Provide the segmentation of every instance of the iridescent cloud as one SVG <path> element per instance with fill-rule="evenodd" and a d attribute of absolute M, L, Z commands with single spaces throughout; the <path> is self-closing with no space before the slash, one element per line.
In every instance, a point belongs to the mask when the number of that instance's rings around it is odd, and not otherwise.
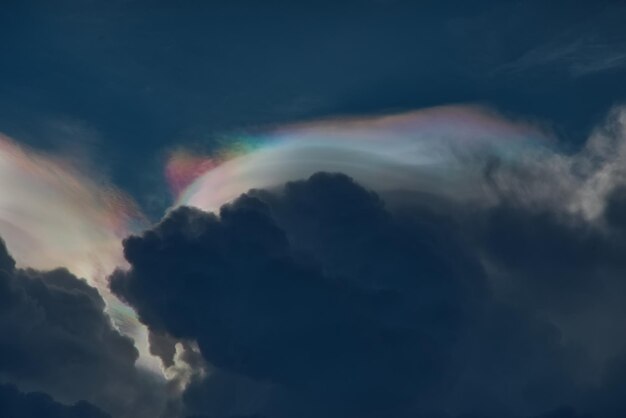
<path fill-rule="evenodd" d="M 134 231 L 138 231 L 144 223 L 142 215 L 129 198 L 106 184 L 92 180 L 86 175 L 74 169 L 61 159 L 35 152 L 19 145 L 6 136 L 0 134 L 0 234 L 20 266 L 44 270 L 65 267 L 74 274 L 85 279 L 100 291 L 107 303 L 107 308 L 115 324 L 121 331 L 134 338 L 141 354 L 140 363 L 154 370 L 158 363 L 148 354 L 146 332 L 139 323 L 133 310 L 123 304 L 109 292 L 106 278 L 116 268 L 126 266 L 122 251 L 121 240 Z"/>
<path fill-rule="evenodd" d="M 487 109 L 474 106 L 447 106 L 394 115 L 359 118 L 347 118 L 292 125 L 253 135 L 231 139 L 234 147 L 222 151 L 213 157 L 204 159 L 176 152 L 171 158 L 166 172 L 172 189 L 178 196 L 177 205 L 189 205 L 208 210 L 214 210 L 251 188 L 273 187 L 286 181 L 304 178 L 318 171 L 343 172 L 375 190 L 401 189 L 442 193 L 452 198 L 470 198 L 481 192 L 479 178 L 483 177 L 485 159 L 490 156 L 504 161 L 546 151 L 551 143 L 545 133 L 529 124 L 510 121 Z"/>

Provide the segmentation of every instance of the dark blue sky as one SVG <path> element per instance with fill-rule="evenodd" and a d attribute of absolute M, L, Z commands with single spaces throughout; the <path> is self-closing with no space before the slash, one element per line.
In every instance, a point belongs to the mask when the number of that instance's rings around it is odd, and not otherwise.
<path fill-rule="evenodd" d="M 589 128 L 614 104 L 626 98 L 626 37 L 621 29 L 626 9 L 620 2 L 582 1 L 396 1 L 392 0 L 328 2 L 160 1 L 4 1 L 0 11 L 0 131 L 37 147 L 93 159 L 98 170 L 108 173 L 115 183 L 129 190 L 149 212 L 158 214 L 169 200 L 163 193 L 162 164 L 167 149 L 184 144 L 209 151 L 217 135 L 258 126 L 338 115 L 388 112 L 455 102 L 481 102 L 513 114 L 544 121 L 575 146 L 583 141 Z"/>

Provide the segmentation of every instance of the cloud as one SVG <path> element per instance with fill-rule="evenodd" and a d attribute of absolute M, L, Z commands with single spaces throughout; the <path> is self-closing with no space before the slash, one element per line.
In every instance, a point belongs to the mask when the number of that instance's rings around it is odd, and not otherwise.
<path fill-rule="evenodd" d="M 549 207 L 558 212 L 578 213 L 590 220 L 600 218 L 608 195 L 616 187 L 625 182 L 626 140 L 626 110 L 618 106 L 612 109 L 604 121 L 591 132 L 585 144 L 575 150 L 564 146 L 549 130 L 531 122 L 507 118 L 493 110 L 475 106 L 445 106 L 405 113 L 361 118 L 348 118 L 293 125 L 257 133 L 243 139 L 212 158 L 191 157 L 183 154 L 173 155 L 167 168 L 167 174 L 173 188 L 182 188 L 175 206 L 186 205 L 213 211 L 253 188 L 273 188 L 292 180 L 305 179 L 317 171 L 341 172 L 350 176 L 360 183 L 380 193 L 400 190 L 434 195 L 471 205 L 491 206 L 499 204 L 503 199 L 512 200 L 528 209 Z"/>
<path fill-rule="evenodd" d="M 626 10 L 621 4 L 615 3 L 600 8 L 600 12 L 585 16 L 580 22 L 567 27 L 565 31 L 558 32 L 552 38 L 545 39 L 543 43 L 533 46 L 512 61 L 499 66 L 495 69 L 494 74 L 508 73 L 520 76 L 527 73 L 535 74 L 539 71 L 558 74 L 565 73 L 574 78 L 614 71 L 623 71 L 626 67 L 626 43 L 621 30 L 621 24 L 626 14 Z"/>
<path fill-rule="evenodd" d="M 377 191 L 398 190 L 425 191 L 464 200 L 485 200 L 484 192 L 481 187 L 483 164 L 489 158 L 512 160 L 522 157 L 537 158 L 550 153 L 554 142 L 549 134 L 529 123 L 507 119 L 493 110 L 477 106 L 458 105 L 437 107 L 392 115 L 343 118 L 286 126 L 232 139 L 232 144 L 219 155 L 203 159 L 183 154 L 173 154 L 166 171 L 173 190 L 182 189 L 175 204 L 193 206 L 206 210 L 215 210 L 252 188 L 267 188 L 281 185 L 288 181 L 307 178 L 318 171 L 341 172 Z"/>
<path fill-rule="evenodd" d="M 583 38 L 573 40 L 563 40 L 551 42 L 537 47 L 528 51 L 517 59 L 496 69 L 496 72 L 504 72 L 518 75 L 525 72 L 540 70 L 558 72 L 565 70 L 572 78 L 610 71 L 619 71 L 626 68 L 626 46 L 621 40 L 615 43 L 594 37 Z"/>
<path fill-rule="evenodd" d="M 575 284 L 563 279 L 557 268 L 573 258 L 569 252 L 535 267 L 546 286 L 565 286 L 561 293 L 528 287 L 532 295 L 513 299 L 497 282 L 515 274 L 520 265 L 508 262 L 516 254 L 523 259 L 523 250 L 500 244 L 501 234 L 524 233 L 534 221 L 532 212 L 522 211 L 521 220 L 501 207 L 470 211 L 469 219 L 458 218 L 454 203 L 448 202 L 447 210 L 431 211 L 427 195 L 418 195 L 424 204 L 406 198 L 402 207 L 387 207 L 384 195 L 375 195 L 344 175 L 317 174 L 305 181 L 292 182 L 275 191 L 251 191 L 220 210 L 219 216 L 184 207 L 171 212 L 157 227 L 124 241 L 125 254 L 132 268 L 112 275 L 112 291 L 136 307 L 142 321 L 155 331 L 197 341 L 201 354 L 210 366 L 206 379 L 196 381 L 185 393 L 187 411 L 218 417 L 257 414 L 272 416 L 452 416 L 468 414 L 484 417 L 532 417 L 567 404 L 596 411 L 603 409 L 593 402 L 587 348 L 579 341 L 567 339 L 552 313 L 530 297 L 545 295 L 558 312 L 562 295 L 579 292 Z M 569 225 L 556 222 L 556 239 L 570 240 Z M 531 242 L 549 237 L 551 229 L 540 228 Z M 570 244 L 570 248 L 588 248 L 585 238 Z M 609 254 L 607 259 L 580 262 L 612 265 Z M 524 246 L 523 237 L 512 236 L 513 242 Z"/>
<path fill-rule="evenodd" d="M 114 320 L 115 326 L 134 339 L 140 350 L 139 364 L 158 373 L 160 369 L 157 361 L 148 354 L 146 332 L 138 323 L 132 310 L 121 303 L 109 293 L 106 278 L 112 270 L 125 264 L 120 243 L 122 238 L 143 223 L 143 218 L 131 199 L 101 180 L 78 169 L 68 160 L 40 153 L 22 146 L 0 134 L 0 235 L 7 243 L 19 266 L 47 270 L 63 267 L 84 278 L 99 291 L 106 301 L 108 311 Z"/>
<path fill-rule="evenodd" d="M 85 399 L 114 416 L 158 413 L 225 418 L 244 416 L 288 417 L 301 416 L 536 418 L 546 416 L 618 418 L 626 412 L 620 394 L 626 386 L 626 338 L 622 338 L 624 252 L 624 111 L 617 108 L 578 152 L 564 153 L 546 132 L 527 123 L 509 121 L 484 108 L 449 107 L 395 116 L 329 121 L 282 128 L 266 135 L 260 145 L 216 160 L 214 164 L 178 159 L 169 174 L 199 175 L 182 193 L 178 205 L 160 223 L 123 242 L 126 269 L 117 270 L 110 278 L 111 291 L 136 309 L 142 322 L 148 327 L 152 353 L 162 360 L 169 383 L 151 383 L 134 366 L 137 354 L 129 340 L 117 334 L 103 315 L 104 303 L 96 291 L 64 270 L 38 271 L 19 268 L 3 248 L 0 265 L 8 274 L 6 300 L 17 301 L 22 320 L 2 322 L 7 334 L 18 336 L 1 347 L 18 362 L 2 362 L 0 370 L 23 391 L 42 391 L 67 404 Z M 316 167 L 350 174 L 315 173 Z M 96 345 L 93 330 L 106 329 Z M 71 356 L 76 378 L 65 369 Z M 44 346 L 49 356 L 37 355 Z"/>
<path fill-rule="evenodd" d="M 4 242 L 0 241 L 0 381 L 14 383 L 20 390 L 44 392 L 60 402 L 70 404 L 85 400 L 116 417 L 155 417 L 166 407 L 167 393 L 163 383 L 156 375 L 134 368 L 139 355 L 131 340 L 117 332 L 105 311 L 105 302 L 96 290 L 64 269 L 45 271 L 16 268 L 15 262 L 7 252 Z M 56 407 L 39 395 L 26 395 L 26 401 L 34 400 L 33 409 L 40 403 L 42 408 L 55 408 L 64 413 L 61 407 Z M 12 398 L 16 408 L 21 409 L 22 397 L 14 394 L 5 399 Z M 75 409 L 68 409 L 67 414 L 74 413 Z"/>
<path fill-rule="evenodd" d="M 8 385 L 0 385 L 0 409 L 5 417 L 14 418 L 38 418 L 42 417 L 51 418 L 109 418 L 111 417 L 87 402 L 82 401 L 71 406 L 62 405 L 56 402 L 46 394 L 36 392 L 24 394 L 18 391 L 14 386 Z"/>

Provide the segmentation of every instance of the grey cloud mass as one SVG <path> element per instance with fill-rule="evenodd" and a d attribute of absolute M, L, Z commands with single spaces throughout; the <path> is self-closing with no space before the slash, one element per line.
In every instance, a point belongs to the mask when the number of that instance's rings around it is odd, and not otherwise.
<path fill-rule="evenodd" d="M 111 320 L 105 312 L 104 301 L 96 290 L 64 269 L 49 271 L 39 271 L 17 268 L 4 243 L 0 242 L 0 382 L 9 382 L 26 392 L 44 392 L 58 402 L 73 404 L 80 401 L 88 401 L 115 417 L 130 417 L 134 418 L 154 416 L 164 409 L 167 398 L 164 386 L 156 377 L 134 368 L 138 354 L 131 340 L 114 329 Z M 16 408 L 31 403 L 28 397 L 12 405 Z"/>
<path fill-rule="evenodd" d="M 626 351 L 620 332 L 626 286 L 623 281 L 625 264 L 620 256 L 626 246 L 626 237 L 618 228 L 607 234 L 583 217 L 547 209 L 531 209 L 506 198 L 496 206 L 459 209 L 438 200 L 436 213 L 428 195 L 395 199 L 392 206 L 343 175 L 318 174 L 305 181 L 289 183 L 277 191 L 254 190 L 222 209 L 219 216 L 184 207 L 171 213 L 155 228 L 125 241 L 125 253 L 132 269 L 112 275 L 112 290 L 137 308 L 141 320 L 154 330 L 198 342 L 201 354 L 213 370 L 190 385 L 184 397 L 188 412 L 217 417 L 260 415 L 274 417 L 302 416 L 435 417 L 621 417 L 626 411 L 618 393 L 626 382 L 622 364 Z M 618 190 L 612 192 L 605 213 L 613 214 L 623 198 Z M 615 215 L 607 215 L 608 222 L 619 222 Z"/>

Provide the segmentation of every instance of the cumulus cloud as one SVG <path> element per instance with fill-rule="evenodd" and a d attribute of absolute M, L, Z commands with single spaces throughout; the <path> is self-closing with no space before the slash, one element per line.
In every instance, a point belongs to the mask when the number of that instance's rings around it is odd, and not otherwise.
<path fill-rule="evenodd" d="M 131 340 L 117 332 L 105 311 L 105 302 L 96 290 L 64 269 L 45 271 L 18 268 L 1 240 L 0 243 L 0 381 L 13 383 L 22 391 L 40 391 L 52 396 L 54 400 L 66 404 L 73 404 L 82 400 L 90 402 L 115 417 L 155 417 L 166 407 L 167 396 L 161 380 L 148 372 L 142 372 L 135 367 L 138 353 Z M 58 409 L 60 416 L 82 416 L 75 408 L 67 410 L 38 395 L 17 395 L 4 387 L 8 407 L 19 409 L 33 401 L 33 408 L 50 408 L 50 412 Z"/>
<path fill-rule="evenodd" d="M 624 383 L 619 362 L 626 352 L 620 342 L 609 337 L 621 326 L 622 264 L 618 256 L 625 237 L 594 229 L 585 217 L 518 207 L 513 199 L 495 206 L 459 209 L 453 201 L 434 200 L 427 195 L 405 196 L 402 203 L 385 204 L 395 198 L 373 194 L 343 175 L 317 174 L 305 181 L 292 182 L 275 191 L 252 190 L 213 215 L 185 207 L 175 210 L 150 231 L 125 241 L 125 254 L 132 268 L 112 276 L 112 290 L 137 308 L 140 317 L 151 329 L 198 342 L 199 350 L 211 369 L 204 380 L 196 380 L 185 393 L 187 412 L 216 417 L 260 415 L 273 416 L 420 416 L 540 417 L 619 416 L 624 412 L 616 392 Z"/>

